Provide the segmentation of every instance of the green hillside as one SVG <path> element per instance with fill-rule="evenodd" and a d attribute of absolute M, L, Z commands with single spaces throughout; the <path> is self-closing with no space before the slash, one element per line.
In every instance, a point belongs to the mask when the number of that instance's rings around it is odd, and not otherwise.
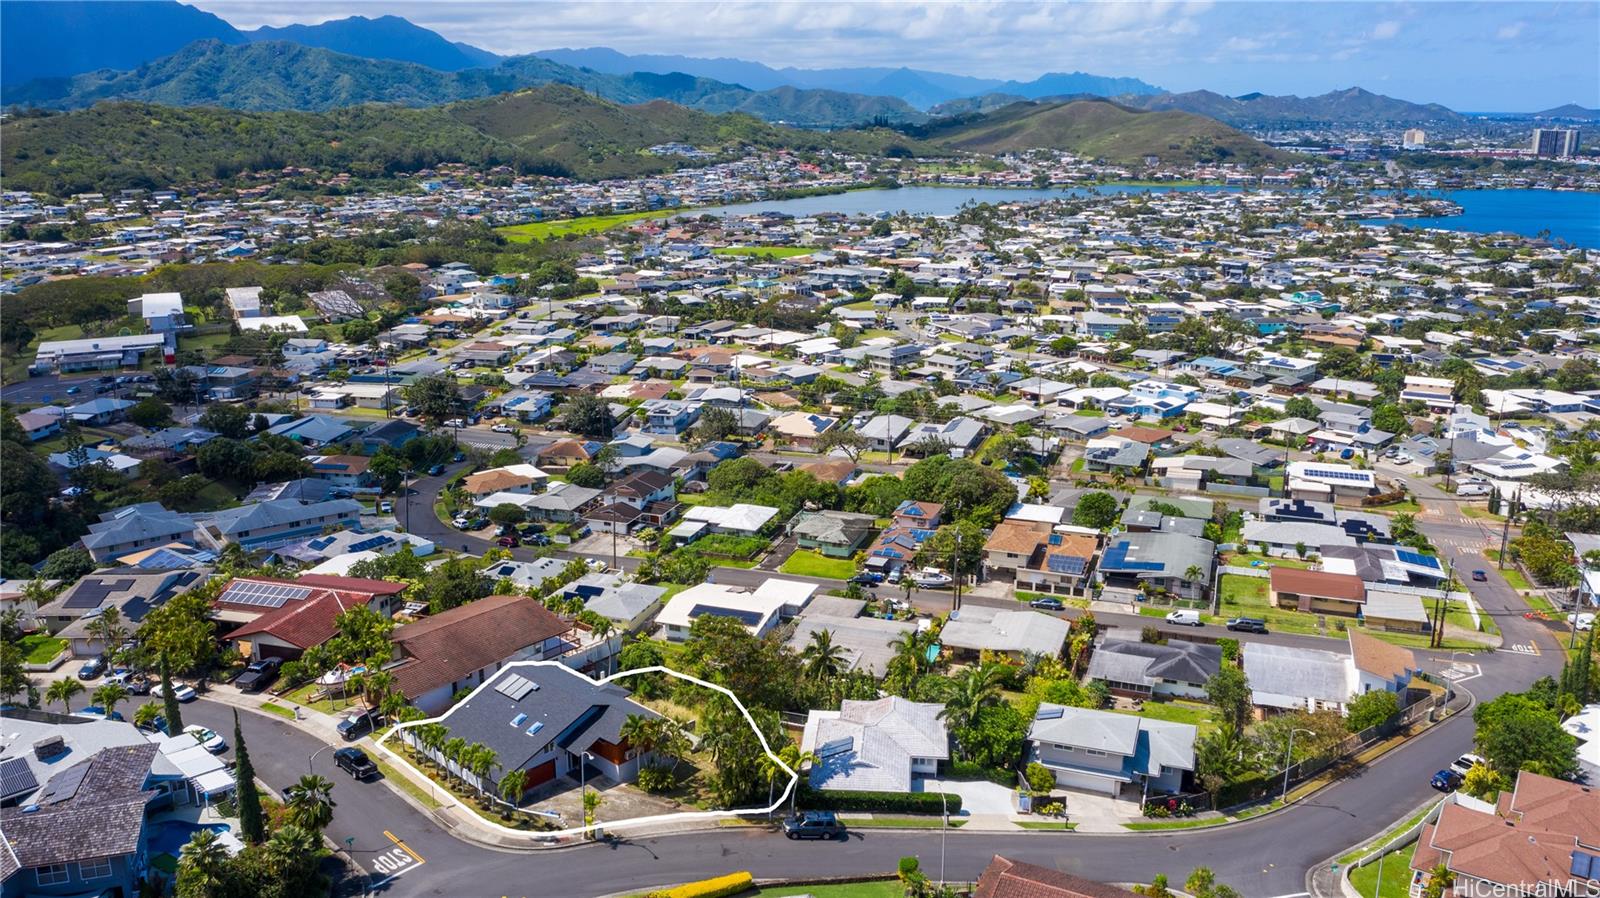
<path fill-rule="evenodd" d="M 806 151 L 832 149 L 871 154 L 893 151 L 936 155 L 940 151 L 894 131 L 874 130 L 825 133 L 775 126 L 741 114 L 712 115 L 661 101 L 626 107 L 563 85 L 548 85 L 514 93 L 423 109 L 365 105 L 320 112 L 252 112 L 202 107 L 176 107 L 128 102 L 104 103 L 68 114 L 20 114 L 0 124 L 0 159 L 9 189 L 35 190 L 56 195 L 127 188 L 229 183 L 245 172 L 271 171 L 290 166 L 376 179 L 455 161 L 478 166 L 509 165 L 521 172 L 599 178 L 661 172 L 680 166 L 683 160 L 641 152 L 654 144 L 678 141 L 717 151 L 748 146 Z"/>
<path fill-rule="evenodd" d="M 56 109 L 81 109 L 106 100 L 129 100 L 173 106 L 213 106 L 252 111 L 324 111 L 371 102 L 419 108 L 550 84 L 568 84 L 621 104 L 664 100 L 710 112 L 745 112 L 769 120 L 813 127 L 847 126 L 869 121 L 914 122 L 927 118 L 902 100 L 829 91 L 782 88 L 758 92 L 737 85 L 681 74 L 606 74 L 529 55 L 508 59 L 493 67 L 446 72 L 411 63 L 364 58 L 279 40 L 236 45 L 213 40 L 197 42 L 131 71 L 103 70 L 60 79 L 43 79 L 5 87 L 3 98 L 7 105 Z"/>
<path fill-rule="evenodd" d="M 1043 148 L 1056 149 L 1122 164 L 1139 164 L 1145 156 L 1156 155 L 1164 162 L 1225 161 L 1253 163 L 1283 159 L 1284 154 L 1216 120 L 1180 111 L 1144 112 L 1101 100 L 1081 100 L 1015 103 L 986 114 L 962 116 L 917 128 L 907 129 L 909 133 L 955 149 L 993 154 Z"/>

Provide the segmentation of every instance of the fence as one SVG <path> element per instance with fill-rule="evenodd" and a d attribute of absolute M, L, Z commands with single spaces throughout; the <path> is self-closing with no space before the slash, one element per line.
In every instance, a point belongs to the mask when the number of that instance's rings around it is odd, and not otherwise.
<path fill-rule="evenodd" d="M 1410 705 L 1385 722 L 1350 735 L 1320 754 L 1291 765 L 1288 769 L 1288 785 L 1295 786 L 1313 777 L 1342 760 L 1356 755 L 1375 744 L 1416 723 L 1446 708 L 1451 693 L 1443 692 Z M 1265 779 L 1242 795 L 1230 796 L 1235 799 L 1231 807 L 1246 805 L 1278 792 L 1284 788 L 1284 769 L 1279 769 L 1270 777 Z"/>

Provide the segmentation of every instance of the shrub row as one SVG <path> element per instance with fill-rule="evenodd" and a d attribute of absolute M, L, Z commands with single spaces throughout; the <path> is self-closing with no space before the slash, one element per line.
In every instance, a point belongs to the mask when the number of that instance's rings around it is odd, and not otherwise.
<path fill-rule="evenodd" d="M 947 807 L 950 814 L 958 814 L 962 805 L 961 796 L 945 792 L 943 803 L 940 793 L 903 793 L 897 792 L 813 790 L 806 788 L 799 797 L 799 803 L 809 809 L 882 813 L 939 814 Z"/>
<path fill-rule="evenodd" d="M 1216 803 L 1217 808 L 1228 808 L 1260 797 L 1270 791 L 1272 781 L 1278 779 L 1275 774 L 1257 771 L 1252 771 L 1241 775 L 1221 788 L 1217 794 Z"/>
<path fill-rule="evenodd" d="M 742 871 L 723 876 L 684 884 L 673 888 L 651 892 L 648 898 L 727 898 L 745 892 L 753 887 L 752 873 Z"/>

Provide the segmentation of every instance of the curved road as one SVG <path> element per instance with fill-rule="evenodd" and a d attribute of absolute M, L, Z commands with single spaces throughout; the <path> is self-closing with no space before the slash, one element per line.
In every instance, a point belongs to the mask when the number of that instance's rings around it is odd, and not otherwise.
<path fill-rule="evenodd" d="M 843 843 L 795 843 L 756 828 L 639 838 L 560 850 L 512 853 L 460 840 L 380 783 L 355 784 L 332 766 L 331 751 L 321 751 L 313 767 L 334 781 L 338 808 L 328 834 L 337 844 L 353 838 L 347 853 L 381 891 L 398 895 L 592 896 L 631 891 L 739 870 L 773 878 L 892 872 L 898 857 L 917 854 L 930 874 L 939 870 L 941 838 L 939 832 L 856 831 Z M 1432 773 L 1471 747 L 1472 723 L 1465 715 L 1443 723 L 1362 770 L 1289 809 L 1226 827 L 1167 833 L 1084 835 L 1037 832 L 1002 834 L 949 831 L 943 858 L 948 880 L 972 881 L 996 852 L 1102 881 L 1147 880 L 1159 872 L 1177 880 L 1204 864 L 1248 898 L 1273 898 L 1304 893 L 1307 870 L 1390 825 L 1434 794 L 1427 784 Z M 1523 688 L 1561 663 L 1558 637 L 1548 627 L 1523 619 L 1524 603 L 1476 551 L 1492 534 L 1450 511 L 1418 519 L 1421 527 L 1459 569 L 1489 569 L 1487 583 L 1471 583 L 1475 597 L 1502 629 L 1507 649 L 1470 658 L 1462 684 L 1482 700 Z M 246 712 L 243 724 L 259 776 L 278 790 L 307 771 L 307 757 L 324 746 L 317 737 L 276 718 Z M 415 482 L 411 525 L 421 535 L 487 544 L 448 530 L 421 500 L 436 493 L 441 477 Z M 201 700 L 185 716 L 230 734 L 231 707 Z M 1435 672 L 1451 668 L 1453 658 L 1418 650 L 1419 661 Z"/>

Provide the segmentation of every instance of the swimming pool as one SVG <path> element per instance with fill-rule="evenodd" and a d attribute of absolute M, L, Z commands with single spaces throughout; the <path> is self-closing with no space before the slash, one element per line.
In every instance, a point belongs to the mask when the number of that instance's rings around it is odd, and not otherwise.
<path fill-rule="evenodd" d="M 178 856 L 183 845 L 187 844 L 196 832 L 206 829 L 218 834 L 227 832 L 230 828 L 227 824 L 196 824 L 185 821 L 169 820 L 156 825 L 150 840 L 149 848 L 151 855 L 164 853 Z"/>

